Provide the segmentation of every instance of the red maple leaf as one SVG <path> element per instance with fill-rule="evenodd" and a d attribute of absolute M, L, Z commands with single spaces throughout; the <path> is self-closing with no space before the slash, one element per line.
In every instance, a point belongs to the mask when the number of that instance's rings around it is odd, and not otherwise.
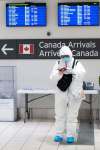
<path fill-rule="evenodd" d="M 29 49 L 27 46 L 23 49 L 26 51 L 30 50 Z"/>

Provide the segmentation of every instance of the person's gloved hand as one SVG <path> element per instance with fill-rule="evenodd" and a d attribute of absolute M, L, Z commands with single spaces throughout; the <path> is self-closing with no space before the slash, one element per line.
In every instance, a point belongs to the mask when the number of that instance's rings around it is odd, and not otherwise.
<path fill-rule="evenodd" d="M 66 67 L 64 62 L 61 60 L 60 59 L 58 66 L 58 71 L 61 76 L 63 76 L 64 72 L 66 71 Z"/>
<path fill-rule="evenodd" d="M 60 75 L 63 75 L 66 69 L 67 68 L 63 68 L 59 70 L 58 68 L 58 70 Z"/>
<path fill-rule="evenodd" d="M 86 97 L 84 92 L 83 89 L 80 93 L 80 98 L 84 100 Z"/>

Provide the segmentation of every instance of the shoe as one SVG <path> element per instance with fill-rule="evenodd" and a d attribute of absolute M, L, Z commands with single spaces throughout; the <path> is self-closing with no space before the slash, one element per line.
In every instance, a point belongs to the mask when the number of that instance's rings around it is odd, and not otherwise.
<path fill-rule="evenodd" d="M 57 142 L 62 142 L 63 141 L 63 137 L 59 135 L 57 135 L 54 137 L 54 141 Z"/>
<path fill-rule="evenodd" d="M 75 142 L 75 138 L 73 137 L 67 137 L 66 142 L 67 143 L 71 144 Z"/>

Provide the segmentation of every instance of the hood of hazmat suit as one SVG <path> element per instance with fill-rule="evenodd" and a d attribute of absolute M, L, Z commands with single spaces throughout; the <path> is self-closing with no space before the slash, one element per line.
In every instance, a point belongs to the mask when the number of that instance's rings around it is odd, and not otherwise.
<path fill-rule="evenodd" d="M 64 46 L 60 49 L 59 53 L 60 57 L 62 56 L 66 56 L 67 55 L 71 57 L 72 57 L 72 53 L 70 48 L 68 46 Z"/>

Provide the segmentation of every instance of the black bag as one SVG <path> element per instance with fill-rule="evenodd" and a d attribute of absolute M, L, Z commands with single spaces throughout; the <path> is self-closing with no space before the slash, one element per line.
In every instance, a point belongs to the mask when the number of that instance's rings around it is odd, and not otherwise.
<path fill-rule="evenodd" d="M 72 74 L 64 74 L 62 78 L 58 81 L 57 86 L 60 90 L 64 92 L 64 91 L 68 90 L 67 89 L 70 85 L 72 81 Z"/>
<path fill-rule="evenodd" d="M 70 85 L 71 84 L 73 75 L 71 74 L 64 74 L 62 78 L 58 81 L 57 86 L 61 91 L 65 92 L 67 90 Z M 75 58 L 72 66 L 72 68 L 74 68 L 75 60 Z M 77 62 L 78 62 L 78 61 L 77 60 Z"/>

